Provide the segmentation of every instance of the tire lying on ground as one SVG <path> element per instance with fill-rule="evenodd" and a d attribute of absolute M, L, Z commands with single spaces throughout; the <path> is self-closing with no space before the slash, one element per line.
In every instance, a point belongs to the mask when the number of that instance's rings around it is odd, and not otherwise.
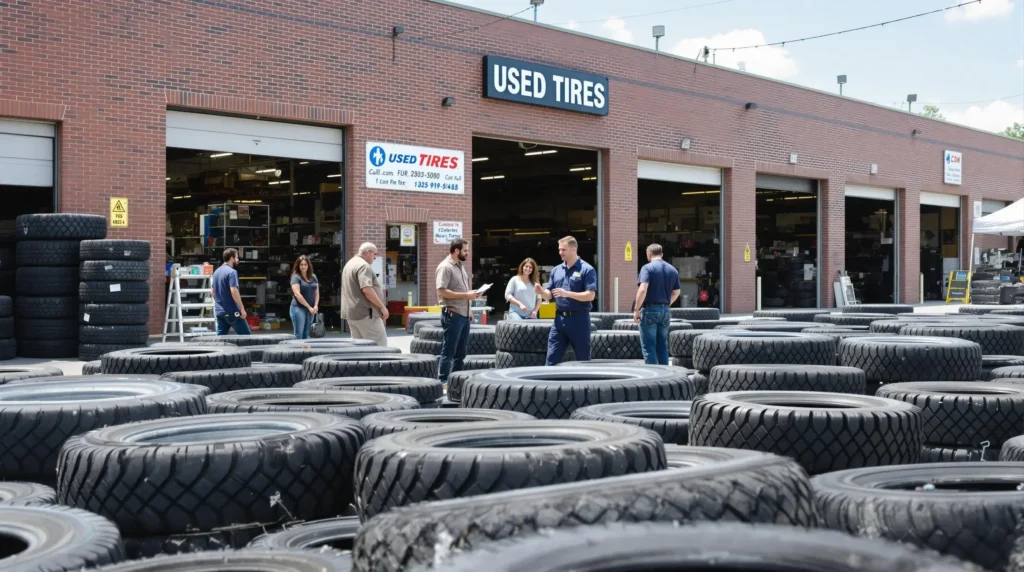
<path fill-rule="evenodd" d="M 854 469 L 818 476 L 812 479 L 817 504 L 825 527 L 871 537 L 883 538 L 927 548 L 975 563 L 989 570 L 1004 570 L 1010 561 L 1024 517 L 1020 508 L 1024 498 L 1024 492 L 1017 487 L 1024 481 L 1024 464 L 998 462 L 994 463 L 946 463 Z"/>
<path fill-rule="evenodd" d="M 301 366 L 292 364 L 257 364 L 250 367 L 200 371 L 182 371 L 170 372 L 163 374 L 163 378 L 183 383 L 195 384 L 209 388 L 212 393 L 220 393 L 239 390 L 267 388 L 285 388 L 292 387 L 301 381 Z"/>
<path fill-rule="evenodd" d="M 712 330 L 719 326 L 726 325 L 736 325 L 736 322 L 732 321 L 714 320 L 688 320 L 694 330 Z"/>
<path fill-rule="evenodd" d="M 329 548 L 341 551 L 351 551 L 352 545 L 361 524 L 358 518 L 354 516 L 346 516 L 299 523 L 262 535 L 251 542 L 247 548 L 252 549 L 314 549 Z"/>
<path fill-rule="evenodd" d="M 921 463 L 971 462 L 988 462 L 1000 460 L 1000 448 L 987 446 L 973 447 L 957 447 L 925 444 L 922 448 L 922 452 L 919 461 Z"/>
<path fill-rule="evenodd" d="M 260 334 L 256 335 L 211 335 L 195 336 L 188 341 L 191 343 L 202 344 L 208 341 L 224 341 L 232 343 L 239 347 L 257 345 L 270 345 L 283 342 L 292 341 L 297 341 L 293 334 Z"/>
<path fill-rule="evenodd" d="M 616 320 L 613 324 L 611 329 L 614 330 L 639 331 L 639 324 L 630 319 L 631 320 Z M 692 330 L 692 325 L 685 321 L 681 320 L 670 320 L 669 331 L 688 330 Z"/>
<path fill-rule="evenodd" d="M 420 321 L 428 320 L 441 321 L 441 312 L 418 312 L 408 315 L 406 322 L 406 333 L 414 333 L 415 324 Z"/>
<path fill-rule="evenodd" d="M 948 337 L 964 339 L 978 343 L 981 347 L 983 354 L 997 354 L 1024 355 L 1024 328 L 1020 327 L 997 324 L 951 324 L 947 325 L 927 324 L 903 326 L 899 333 L 906 336 Z"/>
<path fill-rule="evenodd" d="M 84 382 L 90 384 L 94 384 L 98 381 L 102 383 L 118 383 L 130 385 L 136 382 L 163 381 L 160 376 L 147 374 L 118 375 L 112 374 L 103 375 L 99 374 L 103 376 L 98 378 L 94 375 L 76 375 L 45 377 L 36 377 L 17 380 L 10 382 L 6 385 L 44 384 L 51 384 L 57 382 Z"/>
<path fill-rule="evenodd" d="M 829 337 L 811 334 L 780 332 L 768 332 L 718 331 L 697 337 L 693 342 L 693 361 L 696 369 L 708 372 L 716 365 L 753 364 L 834 365 L 836 357 L 836 342 Z"/>
<path fill-rule="evenodd" d="M 693 342 L 699 336 L 709 333 L 709 330 L 685 330 L 669 333 L 669 352 L 670 356 L 675 357 L 691 358 Z"/>
<path fill-rule="evenodd" d="M 295 339 L 291 339 L 280 341 L 276 345 L 295 346 L 314 348 L 322 346 L 338 346 L 361 347 L 378 347 L 375 341 L 366 339 L 346 338 L 335 337 L 311 339 Z"/>
<path fill-rule="evenodd" d="M 782 318 L 788 321 L 812 321 L 814 316 L 821 314 L 829 314 L 832 310 L 819 308 L 812 308 L 810 309 L 791 309 L 769 310 L 759 310 L 754 312 L 753 315 L 755 318 L 764 317 L 775 317 Z"/>
<path fill-rule="evenodd" d="M 840 365 L 864 369 L 869 382 L 926 381 L 938 380 L 955 381 L 974 381 L 981 375 L 982 353 L 980 344 L 956 338 L 904 336 L 871 336 L 845 339 L 839 342 L 838 350 Z"/>
<path fill-rule="evenodd" d="M 904 313 L 914 313 L 914 306 L 905 304 L 848 304 L 843 307 L 842 312 L 846 314 L 868 313 L 875 314 L 890 314 L 892 315 Z"/>
<path fill-rule="evenodd" d="M 643 359 L 643 353 L 641 348 L 639 331 L 621 330 L 601 330 L 591 333 L 591 357 L 595 359 Z"/>
<path fill-rule="evenodd" d="M 119 530 L 107 519 L 83 510 L 56 506 L 22 506 L 2 505 L 0 509 L 0 528 L 3 532 L 6 549 L 0 559 L 0 565 L 5 570 L 13 572 L 31 571 L 58 572 L 89 569 L 98 566 L 120 562 L 124 558 Z"/>
<path fill-rule="evenodd" d="M 464 359 L 463 370 L 495 369 L 496 365 L 496 359 L 495 355 L 476 355 L 470 354 Z"/>
<path fill-rule="evenodd" d="M 294 388 L 307 389 L 361 391 L 396 394 L 411 396 L 421 404 L 430 403 L 442 398 L 444 394 L 443 384 L 437 378 L 415 377 L 376 377 L 359 377 L 327 378 L 304 381 L 294 384 Z"/>
<path fill-rule="evenodd" d="M 98 428 L 143 420 L 196 415 L 206 412 L 205 397 L 207 390 L 201 387 L 156 380 L 140 380 L 126 381 L 91 375 L 88 381 L 53 381 L 42 383 L 13 384 L 0 386 L 0 479 L 26 479 L 46 483 L 55 480 L 58 453 L 68 438 Z"/>
<path fill-rule="evenodd" d="M 553 320 L 537 320 L 515 321 L 506 320 L 498 323 L 495 328 L 495 345 L 496 351 L 523 353 L 546 353 L 549 334 L 553 324 Z"/>
<path fill-rule="evenodd" d="M 104 567 L 96 572 L 166 572 L 227 570 L 236 571 L 281 572 L 348 572 L 352 569 L 350 556 L 340 552 L 331 550 L 295 550 L 278 549 L 270 550 L 256 549 L 234 550 L 215 550 L 186 554 L 181 554 L 134 560 L 111 566 Z"/>
<path fill-rule="evenodd" d="M 989 373 L 989 378 L 994 381 L 1001 379 L 1017 379 L 1024 378 L 1024 366 L 1005 366 L 992 369 Z"/>
<path fill-rule="evenodd" d="M 446 394 L 447 398 L 454 402 L 461 402 L 463 389 L 467 380 L 474 375 L 480 372 L 480 370 L 461 370 L 459 371 L 450 373 L 447 380 L 447 390 Z"/>
<path fill-rule="evenodd" d="M 723 365 L 712 368 L 709 378 L 708 391 L 712 393 L 735 391 L 802 391 L 863 394 L 866 386 L 866 377 L 863 371 L 855 368 L 836 366 L 764 365 Z"/>
<path fill-rule="evenodd" d="M 829 323 L 840 326 L 845 325 L 870 325 L 876 321 L 881 320 L 888 320 L 893 318 L 892 314 L 870 313 L 845 313 L 843 314 L 824 314 L 815 316 L 813 321 L 817 323 Z"/>
<path fill-rule="evenodd" d="M 991 312 L 997 309 L 1002 309 L 998 306 L 987 306 L 968 305 L 964 306 L 960 306 L 958 309 L 958 314 L 986 314 Z"/>
<path fill-rule="evenodd" d="M 611 423 L 580 421 L 514 421 L 459 424 L 394 433 L 368 441 L 358 453 L 354 478 L 357 513 L 363 520 L 396 507 L 421 502 L 473 496 L 512 490 L 666 469 L 663 443 L 657 435 L 641 427 Z"/>
<path fill-rule="evenodd" d="M 409 351 L 414 354 L 422 354 L 440 356 L 442 347 L 442 342 L 438 341 L 426 340 L 415 338 L 411 340 Z"/>
<path fill-rule="evenodd" d="M 589 318 L 599 320 L 598 326 L 597 330 L 609 330 L 612 328 L 612 324 L 617 320 L 626 319 L 632 319 L 632 313 L 597 312 L 591 312 Z"/>
<path fill-rule="evenodd" d="M 670 444 L 665 444 L 667 465 L 669 469 L 678 469 L 716 465 L 724 462 L 755 457 L 776 457 L 771 455 L 757 451 L 711 447 L 701 447 Z"/>
<path fill-rule="evenodd" d="M 469 335 L 468 354 L 492 354 L 496 351 L 495 338 L 495 326 L 481 325 L 471 325 Z M 419 336 L 419 340 L 441 342 L 443 339 L 444 328 L 434 327 L 425 327 L 420 330 Z"/>
<path fill-rule="evenodd" d="M 336 390 L 289 388 L 279 389 L 248 389 L 214 394 L 207 397 L 209 413 L 315 412 L 336 414 L 357 420 L 367 414 L 396 410 L 417 409 L 420 403 L 414 398 L 406 395 Z"/>
<path fill-rule="evenodd" d="M 921 411 L 923 437 L 926 444 L 962 447 L 980 447 L 983 442 L 988 442 L 988 446 L 997 449 L 1007 440 L 1021 433 L 1024 428 L 1024 386 L 1006 385 L 997 383 L 957 382 L 917 382 L 913 383 L 896 383 L 883 386 L 876 392 L 879 397 L 903 401 L 918 407 Z"/>
<path fill-rule="evenodd" d="M 1017 436 L 1006 441 L 1003 445 L 1000 452 L 999 460 L 1007 462 L 1020 462 L 1024 461 L 1024 436 Z"/>
<path fill-rule="evenodd" d="M 716 308 L 670 308 L 670 314 L 672 319 L 687 320 L 716 320 L 720 319 L 720 311 Z"/>
<path fill-rule="evenodd" d="M 7 481 L 0 483 L 0 506 L 14 505 L 19 506 L 43 506 L 56 504 L 56 491 L 51 487 L 36 483 L 26 482 Z"/>
<path fill-rule="evenodd" d="M 923 552 L 894 542 L 857 538 L 839 532 L 767 525 L 754 526 L 735 523 L 706 523 L 682 527 L 667 523 L 644 523 L 585 529 L 562 530 L 512 541 L 496 542 L 465 554 L 455 551 L 437 559 L 448 572 L 475 572 L 481 570 L 492 572 L 558 572 L 566 570 L 593 570 L 594 563 L 607 563 L 607 570 L 661 570 L 705 572 L 711 570 L 784 570 L 850 572 L 869 570 L 877 572 L 966 572 L 971 569 L 957 560 Z M 626 568 L 614 567 L 621 562 Z"/>
<path fill-rule="evenodd" d="M 188 418 L 154 420 L 107 427 L 71 438 L 60 453 L 58 499 L 63 505 L 84 507 L 112 519 L 120 528 L 141 536 L 206 531 L 238 525 L 271 525 L 277 521 L 318 518 L 340 513 L 352 500 L 352 468 L 356 452 L 365 439 L 359 422 L 339 416 L 319 413 L 272 413 L 201 415 Z M 177 495 L 167 495 L 164 488 L 173 482 Z M 126 500 L 130 499 L 132 510 L 124 510 Z"/>
<path fill-rule="evenodd" d="M 806 474 L 792 460 L 772 455 L 756 454 L 701 466 L 520 490 L 404 507 L 385 513 L 366 522 L 357 536 L 353 549 L 355 569 L 361 572 L 396 572 L 432 564 L 435 558 L 444 557 L 453 551 L 472 552 L 492 541 L 528 535 L 547 529 L 586 527 L 617 522 L 645 522 L 650 521 L 686 524 L 695 522 L 725 520 L 810 527 L 817 523 L 812 494 Z"/>
<path fill-rule="evenodd" d="M 417 354 L 351 353 L 353 354 L 331 354 L 312 357 L 303 362 L 303 380 L 337 377 L 372 376 L 429 377 L 436 375 L 438 368 L 438 357 L 429 355 Z"/>
<path fill-rule="evenodd" d="M 523 412 L 541 419 L 568 419 L 577 408 L 591 405 L 640 401 L 683 401 L 693 399 L 696 389 L 694 383 L 689 379 L 687 370 L 666 366 L 645 365 L 641 366 L 609 366 L 602 368 L 563 368 L 531 367 L 508 369 L 484 370 L 466 380 L 461 392 L 461 403 L 463 407 L 507 410 Z"/>
<path fill-rule="evenodd" d="M 301 365 L 307 359 L 321 355 L 354 354 L 366 355 L 371 354 L 401 354 L 401 349 L 393 347 L 368 346 L 334 345 L 329 344 L 310 346 L 301 346 L 284 343 L 263 351 L 262 360 L 264 364 L 294 364 Z"/>
<path fill-rule="evenodd" d="M 426 409 L 382 412 L 370 414 L 360 419 L 368 440 L 384 435 L 404 431 L 457 424 L 489 422 L 511 422 L 536 420 L 533 416 L 518 412 L 483 409 L 449 408 L 447 409 Z"/>
<path fill-rule="evenodd" d="M 441 320 L 422 320 L 415 323 L 412 330 L 413 336 L 419 338 L 419 332 L 425 327 L 443 327 Z"/>
<path fill-rule="evenodd" d="M 104 374 L 135 373 L 160 374 L 183 371 L 215 370 L 233 368 L 248 368 L 251 364 L 250 354 L 244 350 L 236 347 L 205 347 L 197 345 L 192 347 L 174 348 L 141 348 L 116 351 L 103 355 L 101 359 Z"/>
<path fill-rule="evenodd" d="M 734 325 L 716 327 L 715 330 L 739 331 L 787 332 L 798 333 L 804 329 L 820 325 L 812 322 L 791 322 L 783 321 L 779 322 L 769 321 L 755 321 L 753 322 L 745 322 Z"/>
<path fill-rule="evenodd" d="M 243 548 L 255 538 L 265 533 L 265 526 L 253 526 L 239 525 L 208 532 L 194 532 L 178 534 L 142 536 L 128 536 L 123 538 L 127 559 L 138 559 L 162 556 L 211 551 L 223 551 L 235 548 Z"/>
<path fill-rule="evenodd" d="M 665 444 L 688 445 L 688 432 L 691 401 L 658 401 L 656 402 L 643 402 L 609 403 L 578 408 L 571 415 L 570 419 L 613 422 L 637 425 L 653 431 L 661 437 Z"/>
<path fill-rule="evenodd" d="M 498 350 L 495 354 L 495 368 L 500 369 L 542 366 L 546 365 L 546 353 L 530 353 L 508 352 Z M 576 357 L 574 351 L 570 348 L 565 352 L 561 363 L 575 361 Z"/>
<path fill-rule="evenodd" d="M 12 381 L 36 377 L 45 377 L 62 376 L 63 372 L 60 368 L 52 366 L 35 365 L 31 366 L 26 365 L 24 366 L 0 366 L 0 384 L 4 384 Z"/>
<path fill-rule="evenodd" d="M 749 449 L 789 456 L 797 460 L 810 475 L 855 467 L 912 463 L 917 462 L 923 442 L 920 410 L 905 402 L 861 395 L 808 392 L 754 391 L 715 393 L 694 399 L 690 420 L 690 445 Z"/>

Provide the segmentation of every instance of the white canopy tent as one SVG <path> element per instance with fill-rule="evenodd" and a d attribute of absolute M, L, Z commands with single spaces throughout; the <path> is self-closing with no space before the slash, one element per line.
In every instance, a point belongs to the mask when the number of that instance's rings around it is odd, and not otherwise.
<path fill-rule="evenodd" d="M 974 220 L 972 230 L 971 245 L 969 259 L 969 270 L 973 269 L 974 251 L 974 234 L 1010 236 L 1019 236 L 1024 235 L 1024 198 L 1000 210 Z"/>

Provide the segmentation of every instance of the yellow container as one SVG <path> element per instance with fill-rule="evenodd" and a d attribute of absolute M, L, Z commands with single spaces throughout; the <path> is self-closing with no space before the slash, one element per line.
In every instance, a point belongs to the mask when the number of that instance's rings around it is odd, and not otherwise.
<path fill-rule="evenodd" d="M 539 307 L 538 314 L 538 318 L 543 319 L 555 319 L 556 305 L 553 303 L 542 303 Z"/>

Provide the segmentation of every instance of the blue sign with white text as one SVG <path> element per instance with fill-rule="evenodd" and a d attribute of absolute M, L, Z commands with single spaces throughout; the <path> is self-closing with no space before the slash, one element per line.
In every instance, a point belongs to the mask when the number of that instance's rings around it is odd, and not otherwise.
<path fill-rule="evenodd" d="M 484 97 L 555 108 L 596 115 L 604 116 L 608 114 L 609 96 L 609 81 L 607 77 L 506 58 L 486 55 L 483 59 L 484 67 Z"/>

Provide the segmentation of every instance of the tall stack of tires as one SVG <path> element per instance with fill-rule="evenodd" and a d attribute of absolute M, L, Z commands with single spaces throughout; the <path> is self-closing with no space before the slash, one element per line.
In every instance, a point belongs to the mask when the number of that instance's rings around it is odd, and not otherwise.
<path fill-rule="evenodd" d="M 149 298 L 149 273 L 150 243 L 142 240 L 87 240 L 80 243 L 80 273 L 78 317 L 80 322 L 78 356 L 83 361 L 95 360 L 107 352 L 146 346 L 148 336 Z"/>
<path fill-rule="evenodd" d="M 13 359 L 16 355 L 16 341 L 14 337 L 13 302 L 11 297 L 4 295 L 0 295 L 0 361 Z"/>
<path fill-rule="evenodd" d="M 83 240 L 103 239 L 106 235 L 106 220 L 104 216 L 66 213 L 53 214 L 32 214 L 18 216 L 15 223 L 16 245 L 16 294 L 14 312 L 18 355 L 23 357 L 44 358 L 64 358 L 77 356 L 79 341 L 78 321 L 76 314 L 78 307 L 80 244 Z"/>
<path fill-rule="evenodd" d="M 15 292 L 16 250 L 16 242 L 14 234 L 4 234 L 0 236 L 0 296 L 15 297 Z"/>

